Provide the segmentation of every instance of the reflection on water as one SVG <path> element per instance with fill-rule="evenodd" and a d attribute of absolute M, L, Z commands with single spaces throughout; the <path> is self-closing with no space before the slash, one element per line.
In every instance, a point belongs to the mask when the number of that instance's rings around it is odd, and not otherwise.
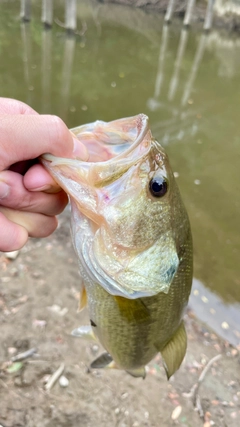
<path fill-rule="evenodd" d="M 14 97 L 26 102 L 40 112 L 60 115 L 70 128 L 99 119 L 106 121 L 143 112 L 149 115 L 153 133 L 167 149 L 188 210 L 193 230 L 195 258 L 195 275 L 194 290 L 190 304 L 203 319 L 219 332 L 223 332 L 234 343 L 239 342 L 240 298 L 240 249 L 239 245 L 240 177 L 238 162 L 240 154 L 239 87 L 240 77 L 240 40 L 221 38 L 216 32 L 209 35 L 185 31 L 181 25 L 163 26 L 161 16 L 146 14 L 142 11 L 114 6 L 80 2 L 78 11 L 80 24 L 84 29 L 76 38 L 66 36 L 63 28 L 55 25 L 52 31 L 43 30 L 40 20 L 35 18 L 30 24 L 21 24 L 18 19 L 18 1 L 9 3 L 0 3 L 0 78 L 1 96 Z M 60 8 L 55 14 L 60 21 L 63 16 L 64 10 Z M 35 3 L 35 16 L 41 14 Z M 214 316 L 209 310 L 215 310 Z"/>
<path fill-rule="evenodd" d="M 42 77 L 42 110 L 46 114 L 51 112 L 51 89 L 52 75 L 51 71 L 52 57 L 52 32 L 47 29 L 42 29 L 42 67 L 41 71 Z"/>
<path fill-rule="evenodd" d="M 63 58 L 62 72 L 61 93 L 61 98 L 60 102 L 61 104 L 61 108 L 60 115 L 65 122 L 67 119 L 67 114 L 69 106 L 69 100 L 71 87 L 72 68 L 73 64 L 75 48 L 76 38 L 71 36 L 66 38 L 65 43 Z"/>

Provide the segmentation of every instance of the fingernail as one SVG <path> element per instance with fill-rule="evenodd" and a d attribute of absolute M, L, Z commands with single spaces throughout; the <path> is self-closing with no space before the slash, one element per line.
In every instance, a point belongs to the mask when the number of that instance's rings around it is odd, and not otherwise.
<path fill-rule="evenodd" d="M 47 191 L 51 189 L 51 186 L 49 185 L 43 185 L 43 186 L 31 188 L 30 191 L 37 191 L 35 192 L 40 191 Z"/>
<path fill-rule="evenodd" d="M 73 153 L 74 157 L 75 157 L 81 160 L 86 161 L 88 160 L 89 156 L 89 154 L 87 149 L 74 135 L 73 140 L 74 146 Z"/>
<path fill-rule="evenodd" d="M 0 182 L 0 199 L 6 198 L 8 196 L 10 189 L 10 188 L 5 182 L 1 181 Z"/>
<path fill-rule="evenodd" d="M 39 191 L 48 193 L 52 194 L 60 192 L 62 189 L 58 186 L 44 185 L 44 186 L 36 188 L 31 189 L 30 191 L 37 191 L 35 192 Z"/>

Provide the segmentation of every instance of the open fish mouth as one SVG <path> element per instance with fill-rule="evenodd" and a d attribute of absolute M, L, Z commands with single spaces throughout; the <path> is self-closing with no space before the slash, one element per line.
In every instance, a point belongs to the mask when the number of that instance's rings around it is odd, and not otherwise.
<path fill-rule="evenodd" d="M 156 171 L 158 160 L 161 156 L 161 146 L 157 154 L 157 160 L 151 158 L 151 151 L 157 143 L 153 138 L 148 125 L 148 117 L 143 114 L 136 116 L 107 123 L 99 121 L 72 129 L 77 138 L 87 146 L 90 156 L 88 162 L 75 159 L 60 158 L 49 154 L 42 155 L 41 161 L 60 186 L 69 194 L 72 208 L 72 232 L 74 244 L 80 263 L 80 269 L 91 277 L 91 281 L 96 280 L 108 293 L 131 299 L 155 295 L 160 292 L 168 293 L 170 286 L 178 268 L 179 262 L 174 240 L 170 232 L 166 231 L 155 240 L 155 234 L 151 239 L 139 237 L 138 223 L 141 228 L 148 227 L 148 219 L 143 210 L 145 225 L 142 225 L 142 219 L 137 210 L 140 202 L 141 206 L 147 203 L 153 204 L 147 195 L 150 172 L 150 157 Z M 134 247 L 132 234 L 136 233 L 138 239 Z M 160 168 L 165 169 L 160 159 Z M 133 222 L 136 214 L 139 221 Z"/>
<path fill-rule="evenodd" d="M 149 132 L 148 121 L 148 117 L 141 113 L 140 115 L 129 118 L 121 119 L 110 122 L 97 121 L 92 123 L 71 129 L 71 130 L 82 143 L 87 145 L 89 156 L 88 164 L 92 162 L 105 162 L 111 160 L 116 157 L 118 162 L 123 156 L 125 161 L 129 156 L 145 138 L 147 132 Z M 134 153 L 135 159 L 136 160 L 137 153 Z"/>
<path fill-rule="evenodd" d="M 77 159 L 73 159 L 56 157 L 50 154 L 45 154 L 41 156 L 41 160 L 45 167 L 59 184 L 69 195 L 76 203 L 81 212 L 97 224 L 103 220 L 99 212 L 99 197 L 110 203 L 107 193 L 98 191 L 127 172 L 131 166 L 138 163 L 143 158 L 147 156 L 151 148 L 152 136 L 148 124 L 148 117 L 142 113 L 137 116 L 108 122 L 98 121 L 71 129 L 71 130 L 82 143 L 86 145 L 89 153 L 89 159 L 87 162 Z"/>
<path fill-rule="evenodd" d="M 88 170 L 93 168 L 96 162 L 98 167 L 109 168 L 109 162 L 121 164 L 122 162 L 136 161 L 144 154 L 146 154 L 146 149 L 149 148 L 149 140 L 152 136 L 148 124 L 149 119 L 145 114 L 140 114 L 130 118 L 120 119 L 110 122 L 97 121 L 89 124 L 76 127 L 70 130 L 85 146 L 86 144 L 89 154 L 89 158 L 87 162 L 81 161 L 80 162 L 83 168 Z M 50 154 L 44 154 L 41 158 L 53 162 L 56 164 L 64 164 L 68 160 L 67 164 L 80 160 L 58 158 Z"/>

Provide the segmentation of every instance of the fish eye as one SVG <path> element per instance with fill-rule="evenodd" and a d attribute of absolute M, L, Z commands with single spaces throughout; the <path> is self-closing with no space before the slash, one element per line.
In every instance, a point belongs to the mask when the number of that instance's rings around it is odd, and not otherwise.
<path fill-rule="evenodd" d="M 150 182 L 149 184 L 149 188 L 152 195 L 156 197 L 163 197 L 166 193 L 168 189 L 168 185 L 167 180 L 163 177 L 159 176 L 157 177 L 153 177 Z"/>

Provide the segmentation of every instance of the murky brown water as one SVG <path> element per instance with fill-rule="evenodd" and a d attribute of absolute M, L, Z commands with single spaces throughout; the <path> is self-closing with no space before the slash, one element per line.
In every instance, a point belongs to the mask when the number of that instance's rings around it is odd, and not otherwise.
<path fill-rule="evenodd" d="M 52 31 L 43 31 L 40 19 L 40 2 L 35 2 L 32 23 L 23 25 L 18 19 L 19 1 L 0 2 L 0 95 L 20 99 L 42 113 L 53 113 L 62 117 L 70 128 L 97 119 L 109 120 L 143 112 L 150 117 L 152 131 L 167 149 L 188 210 L 193 230 L 195 258 L 195 273 L 194 290 L 190 303 L 197 315 L 234 343 L 239 343 L 240 305 L 240 246 L 239 242 L 240 186 L 239 160 L 240 156 L 240 130 L 239 107 L 240 81 L 240 39 L 232 39 L 213 32 L 208 35 L 182 30 L 181 25 L 176 24 L 164 28 L 161 16 L 146 14 L 143 11 L 107 5 L 92 6 L 90 2 L 81 2 L 78 21 L 79 33 L 78 37 L 66 37 L 64 29 L 55 23 Z M 62 1 L 55 14 L 55 18 L 63 20 Z"/>

